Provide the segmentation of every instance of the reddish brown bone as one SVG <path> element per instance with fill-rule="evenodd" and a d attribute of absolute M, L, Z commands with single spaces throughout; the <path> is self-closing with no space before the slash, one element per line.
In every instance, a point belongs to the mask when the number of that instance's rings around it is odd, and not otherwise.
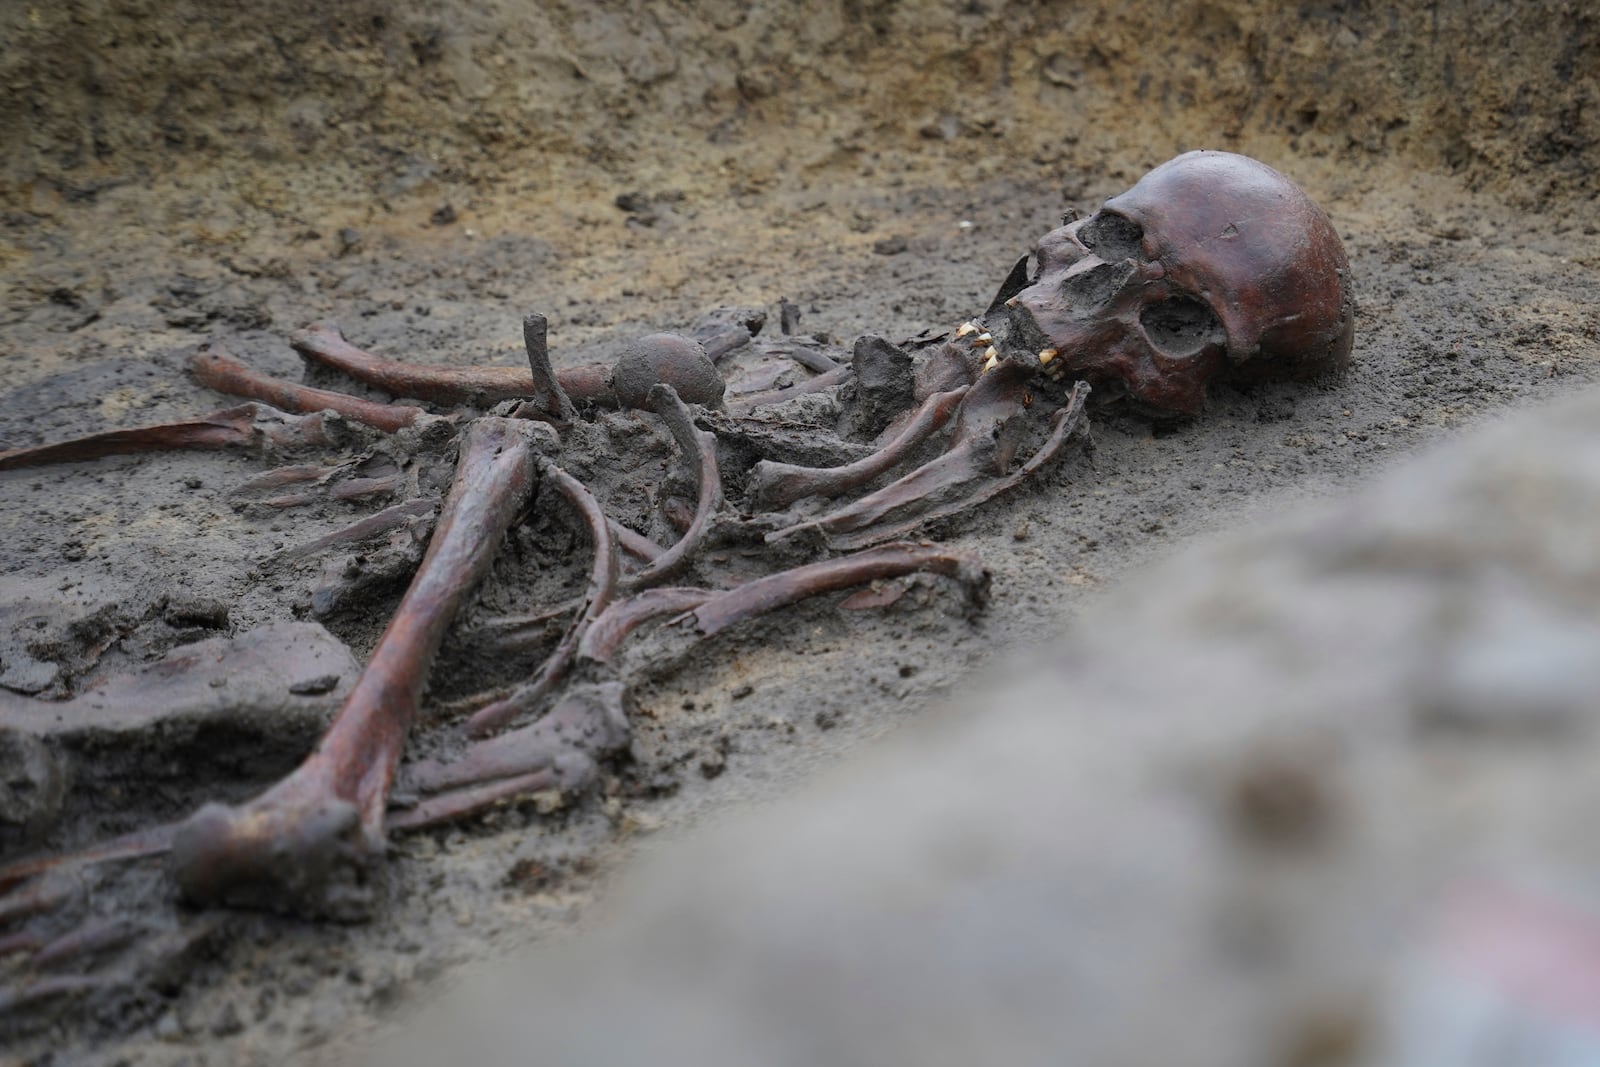
<path fill-rule="evenodd" d="M 334 443 L 320 414 L 294 416 L 262 404 L 251 403 L 214 412 L 196 419 L 104 432 L 66 441 L 0 453 L 0 471 L 155 451 L 240 449 L 267 452 L 272 450 L 319 446 Z"/>
<path fill-rule="evenodd" d="M 680 619 L 694 622 L 693 641 L 708 638 L 736 624 L 810 597 L 917 571 L 930 571 L 956 578 L 975 607 L 987 597 L 989 576 L 974 556 L 932 545 L 899 544 L 781 572 L 721 593 L 689 588 L 657 588 L 611 606 L 586 632 L 580 655 L 593 676 L 612 679 L 576 686 L 540 721 L 471 745 L 456 761 L 422 761 L 406 769 L 408 783 L 421 791 L 438 794 L 390 815 L 391 830 L 419 828 L 468 816 L 498 802 L 529 793 L 555 789 L 571 792 L 588 784 L 595 775 L 599 759 L 626 746 L 629 730 L 623 707 L 625 687 L 604 669 L 628 634 L 641 623 L 689 607 Z"/>
<path fill-rule="evenodd" d="M 976 597 L 986 596 L 987 574 L 974 555 L 930 544 L 898 543 L 787 570 L 749 582 L 714 596 L 679 618 L 691 622 L 698 633 L 707 638 L 751 618 L 810 597 L 873 581 L 896 577 L 915 571 L 930 571 L 956 578 Z"/>
<path fill-rule="evenodd" d="M 222 393 L 266 402 L 287 411 L 298 413 L 333 410 L 350 419 L 390 433 L 409 425 L 425 413 L 420 407 L 378 403 L 335 392 L 313 388 L 273 378 L 256 371 L 237 360 L 219 346 L 214 344 L 194 355 L 190 370 L 201 384 Z"/>
<path fill-rule="evenodd" d="M 557 772 L 559 788 L 576 789 L 587 783 L 598 759 L 626 744 L 630 732 L 622 706 L 623 684 L 615 681 L 575 686 L 546 715 L 528 726 L 472 744 L 464 757 L 451 763 L 421 762 L 407 769 L 407 780 L 426 793 L 549 769 Z"/>
<path fill-rule="evenodd" d="M 662 384 L 650 388 L 648 395 L 649 406 L 663 420 L 689 465 L 697 486 L 697 504 L 692 520 L 680 539 L 647 566 L 628 578 L 624 585 L 626 590 L 640 590 L 675 576 L 688 566 L 705 535 L 709 523 L 723 500 L 720 474 L 716 457 L 716 441 L 714 436 L 696 429 L 688 409 L 671 386 Z"/>
<path fill-rule="evenodd" d="M 510 795 L 556 787 L 571 788 L 582 783 L 569 774 L 563 783 L 556 780 L 557 766 L 581 769 L 563 761 L 576 743 L 586 759 L 592 761 L 627 742 L 627 728 L 619 689 L 590 685 L 566 696 L 549 714 L 529 726 L 470 745 L 462 757 L 450 762 L 422 761 L 406 769 L 410 785 L 427 792 L 458 788 L 497 778 L 532 775 L 536 777 L 513 788 Z M 693 608 L 715 594 L 708 590 L 673 587 L 653 589 L 607 607 L 584 633 L 577 659 L 600 668 L 609 662 L 630 632 L 648 621 Z M 503 795 L 470 793 L 447 803 L 424 802 L 424 810 L 460 816 Z M 391 818 L 391 825 L 415 826 L 429 824 L 440 819 L 409 809 Z"/>
<path fill-rule="evenodd" d="M 1051 415 L 1051 433 L 1045 443 L 1018 469 L 1004 477 L 979 479 L 965 496 L 935 502 L 931 507 L 901 521 L 845 533 L 829 533 L 826 538 L 831 547 L 842 549 L 856 549 L 880 541 L 885 537 L 905 536 L 913 530 L 930 522 L 976 508 L 1025 480 L 1054 458 L 1073 431 L 1082 424 L 1084 406 L 1090 391 L 1087 383 L 1078 383 L 1064 406 Z"/>
<path fill-rule="evenodd" d="M 397 396 L 413 397 L 440 404 L 465 404 L 486 407 L 503 400 L 525 398 L 536 395 L 536 385 L 529 367 L 459 367 L 402 363 L 373 355 L 349 343 L 335 325 L 317 324 L 299 332 L 291 338 L 291 346 L 304 357 L 337 370 L 354 379 Z M 557 370 L 556 379 L 567 398 L 606 403 L 609 395 L 609 368 L 596 365 Z"/>
<path fill-rule="evenodd" d="M 932 395 L 924 402 L 909 425 L 882 449 L 856 462 L 833 468 L 812 468 L 765 460 L 758 462 L 750 472 L 751 493 L 757 503 L 769 507 L 784 507 L 808 496 L 836 496 L 861 487 L 898 464 L 914 449 L 945 424 L 967 393 L 967 386 Z"/>
<path fill-rule="evenodd" d="M 906 534 L 924 524 L 969 509 L 1016 484 L 1056 453 L 1068 432 L 1078 424 L 1089 387 L 1079 383 L 1062 411 L 1070 413 L 1053 427 L 1052 437 L 1028 463 L 1012 475 L 1005 475 L 1017 443 L 1014 432 L 1023 413 L 1030 371 L 1016 364 L 1004 363 L 983 375 L 961 404 L 950 448 L 940 456 L 885 487 L 824 516 L 768 534 L 768 541 L 783 539 L 809 527 L 821 530 L 833 548 L 856 548 Z"/>
<path fill-rule="evenodd" d="M 648 621 L 667 615 L 675 615 L 699 605 L 715 595 L 714 591 L 691 587 L 657 587 L 612 605 L 598 617 L 586 632 L 579 648 L 579 658 L 598 663 L 609 663 L 630 633 Z"/>
<path fill-rule="evenodd" d="M 479 710 L 468 722 L 468 733 L 481 735 L 499 728 L 521 713 L 533 710 L 565 675 L 575 655 L 584 632 L 596 616 L 603 612 L 615 593 L 620 565 L 615 542 L 610 533 L 610 525 L 598 502 L 583 484 L 546 459 L 541 465 L 545 479 L 554 484 L 580 512 L 589 528 L 595 551 L 595 558 L 584 607 L 533 682 L 519 687 L 510 695 Z"/>
<path fill-rule="evenodd" d="M 757 393 L 751 393 L 737 398 L 727 405 L 730 412 L 737 414 L 747 412 L 756 408 L 778 404 L 800 396 L 822 391 L 849 381 L 855 376 L 851 366 L 839 366 L 834 369 L 789 387 Z"/>
<path fill-rule="evenodd" d="M 184 894 L 199 902 L 228 903 L 343 917 L 363 915 L 370 896 L 363 883 L 367 869 L 384 849 L 384 810 L 406 733 L 416 713 L 428 670 L 459 604 L 486 571 L 499 540 L 531 494 L 534 482 L 533 423 L 488 417 L 472 423 L 465 436 L 455 478 L 421 567 L 352 691 L 314 753 L 295 772 L 255 800 L 238 807 L 208 804 L 181 826 L 172 845 L 171 870 Z"/>
<path fill-rule="evenodd" d="M 577 415 L 550 362 L 548 351 L 548 320 L 541 314 L 536 312 L 526 315 L 523 321 L 524 342 L 528 357 L 532 388 L 528 401 L 545 419 L 560 424 L 570 422 Z"/>

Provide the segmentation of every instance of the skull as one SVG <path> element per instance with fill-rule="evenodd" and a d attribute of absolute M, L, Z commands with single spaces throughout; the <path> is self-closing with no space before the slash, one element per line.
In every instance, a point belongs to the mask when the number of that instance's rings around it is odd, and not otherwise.
<path fill-rule="evenodd" d="M 1159 414 L 1198 414 L 1209 382 L 1310 378 L 1347 364 L 1352 345 L 1353 304 L 1345 252 L 1326 215 L 1297 187 L 1272 168 L 1244 156 L 1218 151 L 1191 151 L 1157 167 L 1091 217 L 1070 222 L 1044 236 L 1034 249 L 1035 271 L 991 328 L 1004 337 L 1006 357 L 1036 362 L 1042 350 L 1057 350 L 1047 358 L 1052 373 L 1088 381 L 1101 395 L 1126 396 Z"/>

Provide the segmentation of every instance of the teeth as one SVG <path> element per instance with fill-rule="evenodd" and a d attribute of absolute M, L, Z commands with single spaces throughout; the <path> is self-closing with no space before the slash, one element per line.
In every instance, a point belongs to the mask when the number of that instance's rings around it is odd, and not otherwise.
<path fill-rule="evenodd" d="M 999 354 L 996 347 L 991 344 L 984 352 L 983 354 L 986 360 L 992 361 L 997 360 Z"/>
<path fill-rule="evenodd" d="M 1058 350 L 1053 348 L 1042 349 L 1038 354 L 1038 358 L 1041 365 L 1048 365 L 1058 354 Z"/>
<path fill-rule="evenodd" d="M 992 347 L 987 350 L 986 354 L 987 358 L 983 368 L 985 372 L 992 370 L 998 365 L 998 352 Z"/>
<path fill-rule="evenodd" d="M 992 338 L 991 334 L 987 332 L 983 332 L 978 335 L 976 339 L 976 343 L 989 344 L 992 342 Z"/>
<path fill-rule="evenodd" d="M 973 323 L 969 321 L 961 325 L 956 331 L 955 336 L 959 338 L 966 337 L 979 332 L 979 328 Z"/>

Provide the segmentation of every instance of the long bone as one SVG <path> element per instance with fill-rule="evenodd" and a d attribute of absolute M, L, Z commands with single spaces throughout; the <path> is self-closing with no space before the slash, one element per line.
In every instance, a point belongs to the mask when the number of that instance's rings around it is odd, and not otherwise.
<path fill-rule="evenodd" d="M 411 397 L 441 404 L 467 404 L 486 407 L 504 400 L 543 395 L 530 367 L 464 367 L 411 364 L 386 359 L 360 349 L 346 340 L 337 327 L 330 324 L 316 324 L 294 334 L 290 345 L 304 357 L 339 371 L 349 377 L 397 396 Z M 554 375 L 564 395 L 577 400 L 604 401 L 609 395 L 609 368 L 597 364 L 559 370 Z"/>
<path fill-rule="evenodd" d="M 319 447 L 336 443 L 336 433 L 321 412 L 307 415 L 292 415 L 261 403 L 249 403 L 188 420 L 103 432 L 65 441 L 0 453 L 0 471 L 155 451 L 239 449 L 267 454 L 280 450 Z"/>
<path fill-rule="evenodd" d="M 266 402 L 286 411 L 300 413 L 333 410 L 350 419 L 390 433 L 410 425 L 426 413 L 419 407 L 374 402 L 331 391 L 314 388 L 273 378 L 254 370 L 238 360 L 216 343 L 195 354 L 191 362 L 191 372 L 199 383 L 225 394 Z"/>
<path fill-rule="evenodd" d="M 489 417 L 470 424 L 462 444 L 456 475 L 422 564 L 367 665 L 314 753 L 294 773 L 254 800 L 236 808 L 210 803 L 180 826 L 173 842 L 169 868 L 185 896 L 199 902 L 236 904 L 349 918 L 363 914 L 371 896 L 364 880 L 369 866 L 383 852 L 385 807 L 405 737 L 416 711 L 432 659 L 463 598 L 485 573 L 500 538 L 528 500 L 535 482 L 535 423 Z"/>

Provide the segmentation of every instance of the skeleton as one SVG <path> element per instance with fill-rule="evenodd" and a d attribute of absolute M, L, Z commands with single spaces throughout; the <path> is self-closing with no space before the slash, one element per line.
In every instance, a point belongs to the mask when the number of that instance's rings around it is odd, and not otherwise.
<path fill-rule="evenodd" d="M 651 623 L 685 647 L 802 598 L 918 571 L 946 575 L 980 608 L 987 575 L 970 554 L 902 539 L 997 496 L 1050 462 L 1082 424 L 1090 388 L 1098 404 L 1121 403 L 1160 418 L 1199 414 L 1210 382 L 1312 378 L 1346 364 L 1354 324 L 1346 258 L 1330 223 L 1298 188 L 1263 164 L 1224 152 L 1191 152 L 1157 168 L 1089 218 L 1068 217 L 1015 266 L 987 313 L 909 351 L 870 337 L 857 342 L 851 365 L 838 365 L 798 339 L 756 340 L 750 317 L 713 316 L 695 339 L 657 334 L 629 345 L 614 367 L 551 368 L 541 315 L 524 321 L 529 368 L 428 368 L 363 353 L 329 326 L 306 330 L 292 342 L 306 359 L 393 394 L 431 403 L 495 407 L 456 434 L 458 460 L 426 551 L 397 612 L 317 747 L 297 770 L 249 803 L 206 806 L 184 821 L 150 828 L 78 854 L 26 860 L 0 870 L 0 952 L 15 964 L 0 1011 L 136 979 L 189 943 L 168 925 L 158 936 L 121 922 L 87 921 L 72 911 L 73 885 L 90 870 L 158 856 L 186 900 L 346 918 L 365 914 L 387 835 L 461 818 L 513 797 L 555 788 L 571 795 L 590 785 L 603 761 L 627 745 L 631 673 L 624 651 L 630 635 Z M 594 553 L 585 595 L 516 627 L 566 621 L 555 649 L 529 682 L 479 701 L 466 723 L 471 740 L 455 758 L 400 762 L 434 657 L 456 611 L 535 492 L 543 508 L 555 496 L 580 516 Z M 212 346 L 193 365 L 202 384 L 253 401 L 206 417 L 0 454 L 0 470 L 162 448 L 245 448 L 276 453 L 339 439 L 354 422 L 381 433 L 452 434 L 454 426 L 414 405 L 381 404 L 263 377 Z M 561 461 L 565 436 L 617 407 L 645 413 L 672 439 L 693 489 L 670 548 L 619 523 Z M 725 400 L 717 361 L 760 343 L 792 355 L 819 374 L 800 386 Z M 790 440 L 759 416 L 774 405 L 827 391 L 843 398 L 845 424 L 871 447 L 841 438 Z M 358 494 L 399 476 L 351 466 L 279 468 L 253 485 L 280 505 L 313 490 Z M 774 561 L 810 560 L 725 588 L 667 585 L 702 563 L 707 545 L 763 545 Z M 419 518 L 415 502 L 386 510 L 323 542 L 367 537 Z M 107 975 L 56 975 L 51 966 L 109 959 Z M 934 457 L 880 486 L 890 472 L 921 456 L 948 425 L 946 441 Z M 737 510 L 724 507 L 725 485 L 743 484 Z M 27 709 L 0 705 L 13 720 Z"/>

